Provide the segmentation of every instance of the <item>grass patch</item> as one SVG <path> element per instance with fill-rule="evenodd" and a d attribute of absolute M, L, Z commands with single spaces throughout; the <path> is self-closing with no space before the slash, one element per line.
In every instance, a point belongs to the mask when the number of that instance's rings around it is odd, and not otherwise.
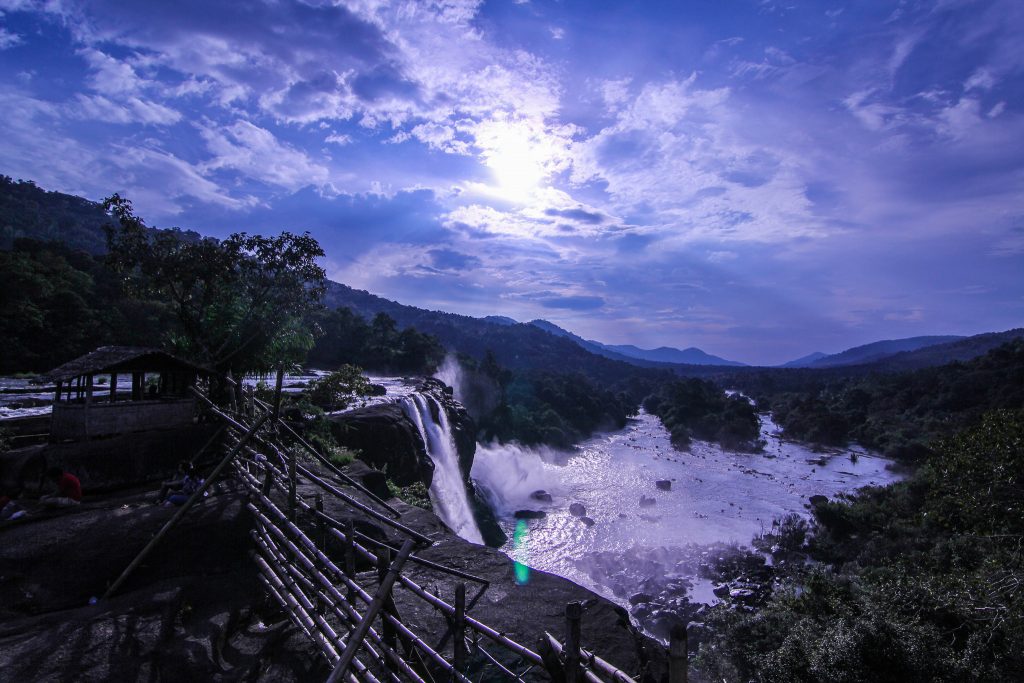
<path fill-rule="evenodd" d="M 391 480 L 387 479 L 387 484 L 390 494 L 411 505 L 432 511 L 432 504 L 430 500 L 427 487 L 421 482 L 416 482 L 408 486 L 400 487 Z"/>

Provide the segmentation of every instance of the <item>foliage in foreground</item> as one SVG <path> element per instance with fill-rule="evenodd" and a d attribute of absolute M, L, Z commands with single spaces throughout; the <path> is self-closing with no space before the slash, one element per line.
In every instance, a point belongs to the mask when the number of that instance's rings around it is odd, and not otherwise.
<path fill-rule="evenodd" d="M 889 487 L 865 489 L 843 501 L 822 504 L 815 508 L 816 534 L 811 541 L 812 555 L 825 564 L 814 570 L 794 570 L 767 606 L 752 614 L 717 607 L 707 623 L 714 635 L 702 645 L 699 662 L 706 672 L 720 679 L 740 681 L 1010 681 L 1024 680 L 1024 412 L 999 411 L 986 416 L 979 425 L 939 444 L 936 456 L 910 480 Z"/>

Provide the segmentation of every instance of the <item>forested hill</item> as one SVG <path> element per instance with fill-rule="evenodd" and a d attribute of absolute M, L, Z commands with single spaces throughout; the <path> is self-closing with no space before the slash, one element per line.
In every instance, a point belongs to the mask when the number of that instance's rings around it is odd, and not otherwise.
<path fill-rule="evenodd" d="M 22 238 L 59 242 L 72 249 L 82 250 L 92 254 L 100 254 L 106 251 L 105 236 L 102 227 L 109 220 L 100 204 L 76 196 L 43 190 L 30 181 L 14 181 L 9 176 L 0 175 L 0 249 L 11 250 L 15 239 Z"/>
<path fill-rule="evenodd" d="M 720 369 L 697 366 L 667 366 L 644 368 L 626 362 L 609 359 L 589 352 L 569 339 L 551 334 L 530 324 L 507 324 L 439 311 L 431 311 L 402 304 L 331 281 L 324 304 L 330 309 L 345 307 L 367 319 L 384 312 L 402 326 L 411 326 L 422 332 L 436 336 L 446 348 L 481 360 L 490 350 L 502 366 L 518 370 L 544 370 L 560 372 L 578 372 L 600 382 L 613 384 L 635 377 L 650 379 L 663 378 L 673 370 L 695 376 L 712 374 Z"/>

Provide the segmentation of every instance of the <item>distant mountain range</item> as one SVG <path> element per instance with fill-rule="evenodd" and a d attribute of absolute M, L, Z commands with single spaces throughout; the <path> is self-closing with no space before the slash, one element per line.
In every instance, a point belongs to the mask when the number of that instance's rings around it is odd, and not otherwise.
<path fill-rule="evenodd" d="M 744 366 L 745 364 L 728 360 L 706 353 L 700 349 L 693 347 L 682 350 L 670 347 L 661 347 L 647 351 L 632 345 L 609 345 L 597 341 L 584 339 L 546 320 L 538 319 L 528 323 L 554 334 L 571 339 L 584 348 L 596 354 L 628 362 L 643 361 L 676 365 Z"/>
<path fill-rule="evenodd" d="M 924 348 L 962 340 L 964 336 L 920 336 L 895 340 L 884 340 L 850 348 L 839 353 L 833 354 L 814 353 L 783 365 L 780 367 L 815 367 L 820 368 L 863 364 L 878 361 L 899 353 L 914 351 Z"/>

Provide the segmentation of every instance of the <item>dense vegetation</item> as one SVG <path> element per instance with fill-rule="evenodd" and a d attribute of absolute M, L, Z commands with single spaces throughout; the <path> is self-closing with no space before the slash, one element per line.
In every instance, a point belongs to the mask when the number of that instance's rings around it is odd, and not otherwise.
<path fill-rule="evenodd" d="M 322 310 L 313 317 L 320 330 L 320 336 L 307 356 L 307 362 L 315 367 L 329 368 L 344 364 L 356 364 L 372 372 L 407 374 L 431 374 L 444 359 L 445 351 L 436 338 L 422 333 L 410 326 L 398 332 L 396 321 L 385 313 L 379 313 L 369 322 L 349 309 L 343 307 L 336 310 Z"/>
<path fill-rule="evenodd" d="M 307 233 L 298 236 L 286 231 L 275 237 L 235 233 L 223 240 L 208 238 L 193 240 L 176 230 L 151 230 L 134 213 L 131 202 L 115 194 L 103 202 L 114 223 L 107 228 L 107 264 L 122 277 L 126 293 L 142 299 L 166 301 L 175 314 L 176 326 L 170 330 L 169 345 L 180 354 L 222 374 L 241 376 L 303 361 L 313 344 L 315 328 L 310 315 L 319 308 L 325 287 L 325 272 L 316 261 L 325 255 L 316 240 Z"/>
<path fill-rule="evenodd" d="M 169 303 L 157 299 L 124 297 L 120 277 L 107 267 L 103 258 L 56 243 L 47 243 L 25 238 L 17 238 L 10 251 L 0 251 L 0 337 L 4 341 L 4 349 L 0 356 L 0 372 L 7 373 L 48 370 L 104 344 L 160 345 L 175 321 Z"/>
<path fill-rule="evenodd" d="M 811 556 L 824 564 L 813 569 L 795 562 L 780 576 L 781 586 L 766 606 L 754 612 L 716 607 L 707 622 L 712 635 L 701 648 L 701 666 L 716 679 L 769 682 L 832 681 L 1015 681 L 1024 679 L 1024 411 L 997 411 L 986 416 L 979 424 L 936 445 L 936 456 L 908 481 L 884 488 L 867 488 L 843 500 L 815 505 L 815 529 L 808 546 Z"/>
<path fill-rule="evenodd" d="M 1024 406 L 1024 340 L 1016 340 L 970 361 L 908 372 L 845 377 L 798 370 L 769 374 L 751 374 L 733 378 L 732 383 L 750 393 L 762 409 L 770 409 L 787 435 L 797 439 L 840 446 L 852 440 L 895 456 L 918 456 L 928 454 L 927 444 L 938 437 L 946 436 L 977 421 L 981 414 L 997 408 L 1016 408 Z"/>
<path fill-rule="evenodd" d="M 482 361 L 464 355 L 459 357 L 459 377 L 449 380 L 459 385 L 459 394 L 470 415 L 477 421 L 479 441 L 516 441 L 528 445 L 545 444 L 566 448 L 598 430 L 620 428 L 625 425 L 627 418 L 637 412 L 640 401 L 620 386 L 615 390 L 602 386 L 579 373 L 560 373 L 538 370 L 510 370 L 499 365 L 494 353 L 487 351 Z"/>
<path fill-rule="evenodd" d="M 13 248 L 15 240 L 24 237 L 46 242 L 59 242 L 74 251 L 81 250 L 94 255 L 105 254 L 106 248 L 102 226 L 109 220 L 101 205 L 78 197 L 57 192 L 48 192 L 40 188 L 32 181 L 15 181 L 4 175 L 0 175 L 0 249 L 8 250 Z"/>
<path fill-rule="evenodd" d="M 749 400 L 738 394 L 727 395 L 717 386 L 709 381 L 690 378 L 666 383 L 645 399 L 643 404 L 646 411 L 658 416 L 669 433 L 673 445 L 682 449 L 688 448 L 693 438 L 716 441 L 726 448 L 737 450 L 759 450 L 763 445 L 759 439 L 759 420 L 754 407 Z"/>

